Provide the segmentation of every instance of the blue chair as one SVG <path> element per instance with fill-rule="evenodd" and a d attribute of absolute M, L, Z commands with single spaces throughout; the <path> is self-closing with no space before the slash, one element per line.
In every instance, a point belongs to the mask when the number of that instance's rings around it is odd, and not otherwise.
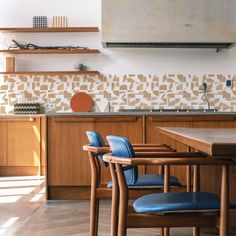
<path fill-rule="evenodd" d="M 128 208 L 129 192 L 128 185 L 138 183 L 137 165 L 165 165 L 165 171 L 169 170 L 168 166 L 173 165 L 221 165 L 225 166 L 234 165 L 233 161 L 224 159 L 202 158 L 206 156 L 196 157 L 191 153 L 187 153 L 189 157 L 185 156 L 181 157 L 178 153 L 173 153 L 173 157 L 167 156 L 165 153 L 158 155 L 158 158 L 136 158 L 132 147 L 128 139 L 115 136 L 107 136 L 112 153 L 103 155 L 103 160 L 109 163 L 113 182 L 118 185 L 114 190 L 114 196 L 119 196 L 119 218 L 118 231 L 113 235 L 125 236 L 127 232 L 127 228 L 161 228 L 163 233 L 169 234 L 168 230 L 164 232 L 163 228 L 176 227 L 195 227 L 195 235 L 199 235 L 199 227 L 220 227 L 218 224 L 219 221 L 220 201 L 219 197 L 211 193 L 203 192 L 171 192 L 147 194 L 139 198 L 134 201 L 132 209 Z M 165 185 L 169 185 L 169 175 L 165 173 Z M 228 176 L 225 172 L 229 168 L 223 168 L 222 181 L 223 184 L 223 176 Z M 128 173 L 125 169 L 131 167 Z M 230 205 L 231 208 L 235 208 L 235 205 Z M 220 236 L 226 236 L 224 233 Z M 221 187 L 224 188 L 224 183 Z M 227 221 L 227 216 L 225 216 Z"/>
<path fill-rule="evenodd" d="M 91 186 L 90 219 L 90 236 L 96 236 L 98 228 L 99 204 L 99 199 L 108 198 L 112 198 L 112 190 L 113 184 L 111 180 L 108 184 L 101 183 L 101 164 L 107 167 L 108 165 L 102 158 L 104 154 L 110 152 L 110 147 L 105 145 L 105 143 L 102 137 L 98 132 L 92 131 L 87 131 L 86 133 L 89 140 L 90 144 L 83 147 L 88 153 L 91 169 Z M 138 175 L 138 168 L 136 167 L 126 168 L 125 172 L 127 176 L 127 182 L 129 186 L 130 190 L 130 195 L 132 198 L 136 198 L 144 194 L 163 191 L 162 189 L 164 185 L 164 178 L 162 174 L 150 175 Z M 143 155 L 149 153 L 150 157 L 155 154 L 155 155 L 160 152 L 165 152 L 172 153 L 175 151 L 166 145 L 149 145 L 137 144 L 134 149 L 137 150 L 136 155 Z M 177 178 L 171 177 L 170 183 L 172 187 L 177 187 L 181 186 Z M 117 205 L 113 206 L 117 208 Z"/>

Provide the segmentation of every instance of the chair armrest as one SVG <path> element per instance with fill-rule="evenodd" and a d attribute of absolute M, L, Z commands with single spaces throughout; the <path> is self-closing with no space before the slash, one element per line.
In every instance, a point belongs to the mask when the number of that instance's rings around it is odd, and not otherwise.
<path fill-rule="evenodd" d="M 158 147 L 156 148 L 160 147 L 164 147 L 166 148 L 171 147 L 169 145 L 165 144 L 133 144 L 132 142 L 132 146 L 135 147 Z"/>
<path fill-rule="evenodd" d="M 176 150 L 168 147 L 162 146 L 164 147 L 133 147 L 134 151 L 137 152 L 159 152 L 157 151 L 161 152 L 159 151 L 166 152 L 176 152 Z"/>
<path fill-rule="evenodd" d="M 135 152 L 135 157 L 138 158 L 203 158 L 207 157 L 207 154 L 200 152 L 171 152 L 167 151 L 169 152 Z"/>
<path fill-rule="evenodd" d="M 95 153 L 107 153 L 111 151 L 110 148 L 111 147 L 96 147 L 88 145 L 84 145 L 83 148 L 83 150 L 88 151 Z"/>
<path fill-rule="evenodd" d="M 198 158 L 200 157 L 192 158 L 194 157 L 186 158 L 182 158 L 178 157 L 178 158 L 171 157 L 167 157 L 164 155 L 160 156 L 157 158 L 128 158 L 112 156 L 112 155 L 113 154 L 109 153 L 103 156 L 103 161 L 108 162 L 126 165 L 236 165 L 236 162 L 230 159 L 222 158 Z"/>

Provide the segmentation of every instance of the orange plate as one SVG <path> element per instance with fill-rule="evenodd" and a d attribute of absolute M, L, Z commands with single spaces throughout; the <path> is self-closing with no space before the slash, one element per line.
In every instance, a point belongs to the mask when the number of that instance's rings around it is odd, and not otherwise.
<path fill-rule="evenodd" d="M 75 112 L 90 112 L 92 109 L 93 105 L 93 101 L 91 96 L 86 93 L 82 92 L 78 92 L 80 93 L 76 93 L 71 99 L 70 103 L 71 109 Z"/>

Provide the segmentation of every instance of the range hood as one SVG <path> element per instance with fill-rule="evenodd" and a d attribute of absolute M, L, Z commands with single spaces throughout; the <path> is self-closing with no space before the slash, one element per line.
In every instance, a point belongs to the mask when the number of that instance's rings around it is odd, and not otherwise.
<path fill-rule="evenodd" d="M 215 48 L 218 50 L 231 48 L 236 43 L 236 0 L 102 0 L 102 42 L 104 47 L 130 47 L 159 48 Z"/>

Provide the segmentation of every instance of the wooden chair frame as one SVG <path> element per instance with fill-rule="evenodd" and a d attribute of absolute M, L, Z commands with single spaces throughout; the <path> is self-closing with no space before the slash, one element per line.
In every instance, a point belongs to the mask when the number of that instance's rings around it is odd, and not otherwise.
<path fill-rule="evenodd" d="M 106 153 L 103 158 L 109 164 L 112 175 L 112 180 L 114 184 L 113 193 L 114 201 L 112 211 L 117 210 L 119 205 L 118 231 L 116 225 L 112 225 L 113 231 L 117 230 L 117 236 L 126 236 L 127 232 L 127 228 L 153 228 L 157 227 L 161 228 L 170 227 L 195 227 L 194 234 L 199 234 L 199 227 L 219 227 L 220 231 L 220 236 L 228 236 L 229 212 L 229 166 L 236 164 L 233 160 L 222 158 L 213 159 L 215 158 L 171 158 L 161 154 L 156 158 L 136 158 L 132 159 L 121 157 L 116 157 Z M 132 208 L 128 207 L 129 193 L 124 174 L 122 169 L 122 165 L 165 165 L 165 171 L 164 180 L 166 192 L 169 188 L 169 165 L 193 165 L 195 170 L 194 183 L 194 191 L 198 191 L 199 165 L 215 165 L 222 166 L 221 189 L 221 199 L 220 214 L 211 212 L 188 212 L 182 213 L 178 212 L 174 213 L 158 214 L 141 214 L 133 212 Z"/>
<path fill-rule="evenodd" d="M 100 199 L 112 199 L 112 211 L 113 213 L 111 223 L 112 225 L 111 236 L 117 236 L 118 217 L 116 213 L 118 208 L 119 198 L 117 198 L 116 193 L 118 190 L 116 189 L 118 185 L 113 182 L 117 180 L 115 180 L 112 171 L 111 173 L 113 184 L 113 189 L 115 188 L 115 191 L 109 188 L 107 188 L 107 183 L 101 183 L 101 165 L 99 159 L 94 157 L 94 154 L 104 153 L 108 153 L 111 149 L 108 147 L 95 147 L 88 145 L 84 145 L 83 149 L 88 152 L 89 159 L 91 168 L 91 181 L 90 214 L 90 236 L 97 236 L 98 234 L 99 203 Z M 149 158 L 156 157 L 160 152 L 162 158 L 164 154 L 166 157 L 176 157 L 176 155 L 179 157 L 205 157 L 205 154 L 195 152 L 191 153 L 176 153 L 175 150 L 171 149 L 167 146 L 163 149 L 163 145 L 159 147 L 156 145 L 149 144 L 144 146 L 140 145 L 134 145 L 135 155 L 140 158 L 143 157 Z M 137 198 L 142 196 L 146 194 L 153 193 L 162 192 L 163 188 L 157 187 L 159 188 L 133 188 L 129 189 L 129 198 Z M 183 188 L 179 187 L 180 188 L 172 188 L 172 191 L 183 191 Z M 161 172 L 163 172 L 164 166 L 161 166 Z M 164 189 L 164 191 L 169 191 L 169 187 Z M 152 147 L 151 151 L 148 151 L 148 147 Z M 169 170 L 165 173 L 169 174 Z M 166 236 L 169 234 L 166 231 Z M 138 150 L 137 147 L 141 147 Z"/>

